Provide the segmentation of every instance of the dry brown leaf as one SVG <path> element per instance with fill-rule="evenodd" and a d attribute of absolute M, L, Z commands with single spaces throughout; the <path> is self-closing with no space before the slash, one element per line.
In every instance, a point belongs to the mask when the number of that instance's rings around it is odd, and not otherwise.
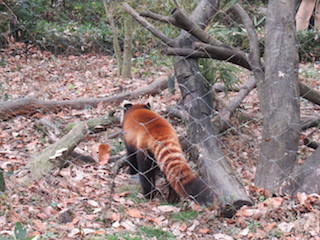
<path fill-rule="evenodd" d="M 155 208 L 159 210 L 162 212 L 167 212 L 165 213 L 172 212 L 179 212 L 181 209 L 177 207 L 168 205 L 161 205 L 163 206 L 159 206 Z"/>
<path fill-rule="evenodd" d="M 264 225 L 264 230 L 268 232 L 272 230 L 272 229 L 278 224 L 274 222 L 270 224 L 269 224 L 265 226 Z"/>
<path fill-rule="evenodd" d="M 130 209 L 126 210 L 126 213 L 131 217 L 138 218 L 142 218 L 141 212 L 137 209 Z"/>
<path fill-rule="evenodd" d="M 46 224 L 41 221 L 40 219 L 37 219 L 32 222 L 36 225 L 37 229 L 38 230 L 42 232 L 46 229 Z"/>
<path fill-rule="evenodd" d="M 179 228 L 179 229 L 181 232 L 185 232 L 186 231 L 188 227 L 186 223 L 184 221 Z"/>
<path fill-rule="evenodd" d="M 219 233 L 220 234 L 213 234 L 214 239 L 217 240 L 233 240 L 234 238 L 228 235 L 223 234 Z"/>
<path fill-rule="evenodd" d="M 113 212 L 110 218 L 111 221 L 113 222 L 120 221 L 121 217 L 119 213 L 117 213 Z"/>
<path fill-rule="evenodd" d="M 108 144 L 100 144 L 99 149 L 99 159 L 100 165 L 106 165 L 108 163 L 110 156 L 110 149 Z"/>
<path fill-rule="evenodd" d="M 9 211 L 9 217 L 7 218 L 11 219 L 9 221 L 13 223 L 19 222 L 23 222 L 24 220 L 19 214 L 12 209 Z"/>
<path fill-rule="evenodd" d="M 272 197 L 274 198 L 269 198 L 264 201 L 263 203 L 267 205 L 268 206 L 272 206 L 274 208 L 278 208 L 283 204 L 284 200 L 282 197 Z"/>
<path fill-rule="evenodd" d="M 158 217 L 151 217 L 147 216 L 146 219 L 151 222 L 153 222 L 159 226 L 162 226 L 163 218 L 161 217 L 156 218 Z"/>
<path fill-rule="evenodd" d="M 105 231 L 101 230 L 96 230 L 94 233 L 94 234 L 99 235 L 104 235 L 105 233 Z"/>
<path fill-rule="evenodd" d="M 199 229 L 199 233 L 206 234 L 207 234 L 211 231 L 207 228 L 201 228 L 203 229 Z"/>

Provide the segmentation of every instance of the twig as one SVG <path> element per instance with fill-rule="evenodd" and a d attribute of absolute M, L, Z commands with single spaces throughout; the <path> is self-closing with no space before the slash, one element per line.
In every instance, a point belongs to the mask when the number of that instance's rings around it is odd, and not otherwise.
<path fill-rule="evenodd" d="M 253 25 L 252 21 L 246 12 L 241 6 L 238 2 L 232 8 L 238 15 L 241 19 L 244 25 L 248 35 L 250 47 L 249 61 L 253 72 L 255 73 L 255 71 L 263 72 L 263 68 L 260 60 L 261 56 L 259 46 L 259 40 L 255 31 L 254 25 Z M 259 81 L 261 80 L 263 79 L 259 79 Z"/>
<path fill-rule="evenodd" d="M 301 121 L 300 125 L 300 129 L 303 131 L 308 129 L 314 127 L 320 126 L 320 119 L 319 117 L 315 117 L 313 118 L 309 118 L 302 121 Z"/>
<path fill-rule="evenodd" d="M 215 46 L 208 44 L 207 44 L 200 42 L 196 42 L 192 45 L 194 49 L 201 50 L 209 54 L 212 58 L 220 60 L 224 60 L 238 65 L 243 67 L 249 70 L 252 70 L 247 58 L 245 55 L 245 53 L 239 50 L 235 49 L 231 49 L 227 47 L 223 46 Z"/>
<path fill-rule="evenodd" d="M 256 86 L 256 82 L 254 78 L 252 77 L 248 82 L 248 83 L 244 85 L 244 86 L 239 92 L 236 98 L 224 108 L 221 112 L 221 120 L 220 131 L 223 131 L 230 127 L 230 119 L 235 111 L 240 105 L 244 99 Z"/>
<path fill-rule="evenodd" d="M 171 47 L 175 46 L 175 41 L 172 39 L 168 37 L 163 33 L 160 31 L 144 18 L 142 17 L 133 9 L 126 3 L 124 3 L 123 6 L 124 10 L 128 13 L 135 19 L 143 26 L 151 32 L 154 36 L 158 38 L 164 43 L 168 46 L 172 46 Z"/>

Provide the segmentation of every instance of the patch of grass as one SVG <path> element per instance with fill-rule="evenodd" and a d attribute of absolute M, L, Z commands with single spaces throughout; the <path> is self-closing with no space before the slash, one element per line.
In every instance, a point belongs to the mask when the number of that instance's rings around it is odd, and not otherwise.
<path fill-rule="evenodd" d="M 131 199 L 134 203 L 143 203 L 147 202 L 147 199 L 141 197 L 138 195 L 142 192 L 141 191 L 140 185 L 136 184 L 130 184 L 130 186 L 125 186 L 120 189 L 120 192 L 124 192 L 128 191 L 130 192 L 127 196 L 127 198 Z"/>
<path fill-rule="evenodd" d="M 194 211 L 185 211 L 181 212 L 176 212 L 171 214 L 171 218 L 175 221 L 177 221 L 186 222 L 186 221 L 195 219 L 198 215 L 198 212 Z"/>
<path fill-rule="evenodd" d="M 14 237 L 1 237 L 0 235 L 0 240 L 28 240 L 37 239 L 37 236 L 35 236 L 27 237 L 27 227 L 24 226 L 21 222 L 17 222 L 15 225 L 13 232 L 14 232 Z"/>
<path fill-rule="evenodd" d="M 253 220 L 249 220 L 248 222 L 247 220 L 247 226 L 250 230 L 250 232 L 254 232 L 254 234 L 257 230 L 257 229 L 261 228 L 261 224 L 257 221 Z"/>
<path fill-rule="evenodd" d="M 315 64 L 306 64 L 302 66 L 301 66 L 299 70 L 299 71 L 303 77 L 304 76 L 307 80 L 317 79 L 319 75 L 320 71 L 320 70 L 315 68 L 314 65 Z"/>
<path fill-rule="evenodd" d="M 102 239 L 111 240 L 142 240 L 143 238 L 139 236 L 135 236 L 130 234 L 117 234 L 109 236 L 108 236 L 105 238 Z"/>
<path fill-rule="evenodd" d="M 116 139 L 111 146 L 110 151 L 111 156 L 115 155 L 124 150 L 125 148 L 125 147 L 124 143 L 120 137 Z"/>
<path fill-rule="evenodd" d="M 135 234 L 125 233 L 119 233 L 103 237 L 104 238 L 94 238 L 94 240 L 138 240 L 149 239 L 166 240 L 175 239 L 175 237 L 170 233 L 154 227 L 150 227 L 144 226 L 140 228 L 139 232 Z"/>
<path fill-rule="evenodd" d="M 175 237 L 170 233 L 154 227 L 152 227 L 144 226 L 140 228 L 140 233 L 149 238 L 154 238 L 160 240 L 175 239 Z"/>

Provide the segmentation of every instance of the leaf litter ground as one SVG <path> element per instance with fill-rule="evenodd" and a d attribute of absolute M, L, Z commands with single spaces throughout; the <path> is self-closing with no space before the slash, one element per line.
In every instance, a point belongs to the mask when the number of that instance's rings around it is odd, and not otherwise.
<path fill-rule="evenodd" d="M 232 220 L 219 217 L 216 209 L 204 209 L 190 202 L 186 202 L 175 205 L 166 204 L 163 198 L 147 201 L 140 195 L 138 183 L 123 171 L 112 179 L 112 164 L 104 165 L 73 162 L 61 169 L 55 169 L 37 182 L 24 186 L 17 181 L 31 157 L 49 145 L 48 137 L 36 127 L 36 122 L 41 118 L 47 118 L 63 130 L 69 123 L 101 116 L 112 110 L 116 110 L 116 115 L 120 117 L 120 106 L 104 104 L 92 109 L 77 110 L 65 109 L 58 113 L 45 113 L 39 112 L 30 116 L 20 116 L 0 123 L 0 167 L 4 169 L 7 188 L 5 194 L 0 194 L 0 236 L 7 237 L 12 236 L 14 227 L 17 222 L 21 222 L 28 228 L 28 236 L 39 236 L 39 239 L 267 239 L 320 239 L 320 196 L 300 194 L 294 199 L 282 197 L 273 197 L 266 191 L 257 188 L 252 184 L 259 147 L 256 140 L 260 138 L 261 119 L 256 91 L 252 91 L 241 106 L 254 119 L 241 121 L 236 117 L 234 123 L 237 129 L 228 132 L 221 136 L 221 147 L 250 195 L 255 201 L 255 206 L 242 208 Z M 10 100 L 32 96 L 44 100 L 61 100 L 96 97 L 104 97 L 127 91 L 131 91 L 146 85 L 161 76 L 168 75 L 173 71 L 167 67 L 161 67 L 148 64 L 149 67 L 135 66 L 133 79 L 125 80 L 116 76 L 115 60 L 110 57 L 91 54 L 78 56 L 57 56 L 35 49 L 29 49 L 29 53 L 22 53 L 18 51 L 22 46 L 2 51 L 2 64 L 0 68 L 0 82 L 1 100 Z M 97 151 L 99 144 L 106 143 L 111 147 L 112 154 L 125 154 L 121 138 L 107 139 L 107 136 L 120 130 L 120 126 L 114 126 L 103 133 L 91 134 L 75 149 L 83 154 L 98 158 Z M 141 96 L 136 102 L 153 101 L 155 110 L 165 116 L 167 107 L 175 105 L 179 99 L 179 92 L 174 96 L 165 91 L 154 97 Z M 312 115 L 320 109 L 304 101 L 302 109 L 303 114 Z M 311 150 L 302 146 L 300 151 L 302 155 L 308 155 Z M 303 79 L 311 86 L 319 88 L 316 81 Z M 242 79 L 246 79 L 247 74 L 243 74 Z M 232 92 L 227 100 L 232 100 Z M 319 138 L 319 133 L 313 137 Z M 176 126 L 179 131 L 182 127 Z"/>

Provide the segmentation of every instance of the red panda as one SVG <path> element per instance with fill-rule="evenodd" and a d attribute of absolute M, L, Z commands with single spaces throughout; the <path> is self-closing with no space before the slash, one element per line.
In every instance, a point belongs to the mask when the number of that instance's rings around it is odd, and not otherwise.
<path fill-rule="evenodd" d="M 180 197 L 184 198 L 188 197 L 203 205 L 208 205 L 213 203 L 215 197 L 211 189 L 190 169 L 184 156 L 175 130 L 171 124 L 163 118 L 151 110 L 149 104 L 145 105 L 141 104 L 135 105 L 125 103 L 124 108 L 123 129 L 125 144 L 126 145 L 131 174 L 139 173 L 139 178 L 143 193 L 146 198 L 153 198 L 156 173 L 159 168 L 164 174 L 171 187 Z"/>

